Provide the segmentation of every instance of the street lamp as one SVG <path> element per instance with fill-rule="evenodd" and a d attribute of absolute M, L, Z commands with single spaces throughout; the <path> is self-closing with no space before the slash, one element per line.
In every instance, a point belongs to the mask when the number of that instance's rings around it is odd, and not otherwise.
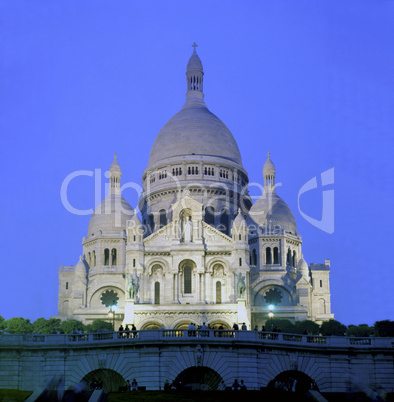
<path fill-rule="evenodd" d="M 270 310 L 268 314 L 268 316 L 271 320 L 271 332 L 273 329 L 273 324 L 272 319 L 273 321 L 274 314 L 272 310 L 274 309 L 274 305 L 269 305 L 268 307 Z"/>

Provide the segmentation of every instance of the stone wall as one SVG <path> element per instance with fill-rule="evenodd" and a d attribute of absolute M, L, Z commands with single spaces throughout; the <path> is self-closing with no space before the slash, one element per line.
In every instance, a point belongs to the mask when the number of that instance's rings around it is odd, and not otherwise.
<path fill-rule="evenodd" d="M 198 331 L 194 334 L 180 330 L 148 330 L 135 332 L 132 337 L 119 337 L 119 333 L 105 332 L 94 334 L 66 335 L 2 335 L 0 339 L 0 388 L 38 391 L 53 377 L 64 378 L 66 390 L 77 384 L 88 374 L 101 369 L 119 374 L 124 380 L 136 378 L 139 384 L 149 390 L 162 389 L 165 381 L 172 381 L 187 368 L 199 366 L 207 367 L 215 371 L 227 385 L 231 385 L 235 378 L 244 380 L 250 390 L 266 386 L 280 374 L 287 371 L 304 373 L 314 381 L 321 392 L 340 392 L 357 391 L 363 387 L 380 388 L 388 392 L 394 392 L 394 351 L 391 338 L 362 338 L 324 337 L 250 331 Z"/>

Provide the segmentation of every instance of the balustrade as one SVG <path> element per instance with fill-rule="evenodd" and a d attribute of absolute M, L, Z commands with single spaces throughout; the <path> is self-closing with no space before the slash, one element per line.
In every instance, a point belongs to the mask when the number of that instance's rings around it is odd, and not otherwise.
<path fill-rule="evenodd" d="M 117 342 L 137 342 L 146 340 L 155 341 L 159 341 L 164 338 L 169 339 L 178 339 L 181 343 L 193 339 L 198 339 L 201 344 L 205 341 L 213 341 L 224 342 L 229 339 L 241 342 L 245 341 L 260 342 L 268 341 L 269 343 L 284 344 L 295 343 L 306 346 L 313 344 L 317 344 L 323 347 L 384 347 L 382 348 L 392 347 L 393 338 L 380 338 L 372 337 L 368 338 L 352 337 L 335 337 L 311 335 L 303 335 L 273 332 L 232 330 L 206 329 L 203 330 L 199 329 L 194 330 L 182 329 L 159 329 L 155 330 L 144 330 L 113 332 L 106 331 L 94 333 L 52 334 L 23 334 L 19 335 L 15 334 L 0 334 L 0 345 L 21 345 L 35 343 L 51 345 L 55 344 L 59 345 L 71 343 L 99 343 L 104 341 Z"/>

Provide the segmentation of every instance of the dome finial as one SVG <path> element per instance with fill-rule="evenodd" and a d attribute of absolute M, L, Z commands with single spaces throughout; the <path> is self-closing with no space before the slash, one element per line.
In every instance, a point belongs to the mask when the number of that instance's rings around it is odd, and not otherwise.
<path fill-rule="evenodd" d="M 114 156 L 115 161 L 117 159 L 117 155 L 115 151 Z"/>
<path fill-rule="evenodd" d="M 193 48 L 194 46 L 194 52 L 192 53 L 196 53 L 196 47 L 198 47 L 198 45 L 194 42 L 192 46 Z"/>

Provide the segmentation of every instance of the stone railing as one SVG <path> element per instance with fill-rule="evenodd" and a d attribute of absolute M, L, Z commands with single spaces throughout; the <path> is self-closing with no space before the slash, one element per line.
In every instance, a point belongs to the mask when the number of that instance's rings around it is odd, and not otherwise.
<path fill-rule="evenodd" d="M 198 340 L 201 344 L 205 341 L 222 342 L 230 341 L 246 342 L 267 343 L 271 344 L 296 345 L 310 347 L 319 345 L 319 347 L 358 348 L 394 348 L 394 339 L 390 338 L 382 338 L 372 337 L 368 338 L 350 337 L 326 336 L 305 335 L 271 332 L 209 329 L 203 330 L 191 330 L 161 329 L 159 330 L 148 330 L 113 332 L 106 331 L 94 333 L 58 334 L 52 334 L 48 335 L 40 334 L 24 334 L 18 335 L 4 334 L 0 335 L 0 347 L 8 345 L 10 346 L 39 344 L 40 345 L 58 345 L 86 343 L 99 344 L 103 342 L 119 342 L 123 343 L 132 342 L 159 342 L 175 340 L 182 342 L 193 340 Z"/>

